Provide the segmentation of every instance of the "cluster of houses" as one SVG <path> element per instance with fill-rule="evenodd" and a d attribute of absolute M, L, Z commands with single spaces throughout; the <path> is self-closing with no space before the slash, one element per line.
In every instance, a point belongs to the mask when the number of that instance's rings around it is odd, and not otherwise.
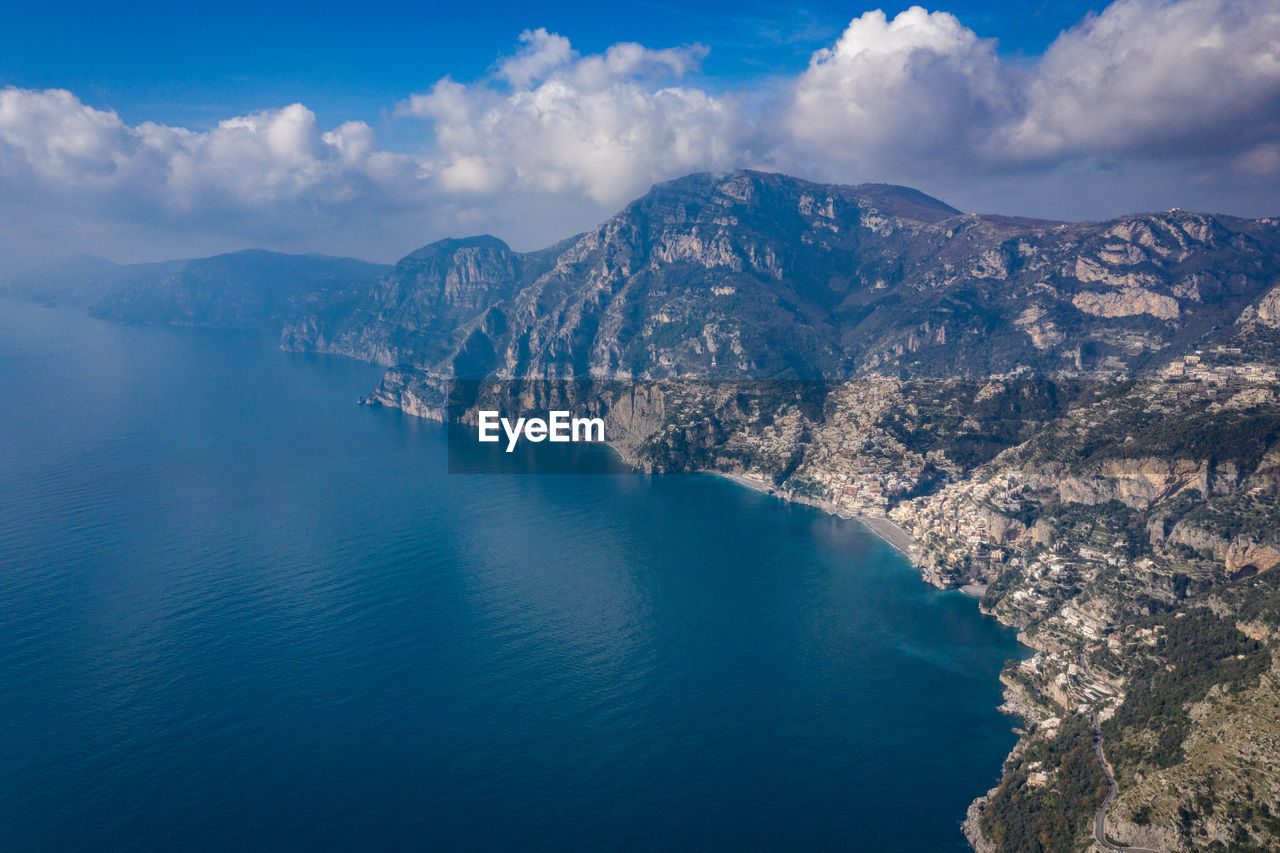
<path fill-rule="evenodd" d="M 1171 361 L 1162 371 L 1162 376 L 1168 380 L 1187 380 L 1204 383 L 1219 385 L 1273 384 L 1278 380 L 1277 369 L 1273 366 L 1255 362 L 1240 364 L 1211 364 L 1205 361 L 1203 351 L 1199 351 Z"/>
<path fill-rule="evenodd" d="M 1040 685 L 1040 692 L 1065 710 L 1099 710 L 1105 719 L 1123 699 L 1123 695 L 1114 684 L 1107 682 L 1094 671 L 1081 665 L 1074 654 L 1066 652 L 1039 652 L 1032 658 L 1022 661 L 1017 669 Z M 1053 734 L 1045 729 L 1056 729 L 1060 722 L 1059 718 L 1050 718 L 1041 722 L 1038 727 L 1041 733 Z"/>
<path fill-rule="evenodd" d="M 885 516 L 892 499 L 913 488 L 925 471 L 927 460 L 921 454 L 910 451 L 888 433 L 876 428 L 876 424 L 888 408 L 900 402 L 893 383 L 857 382 L 848 384 L 837 392 L 836 411 L 819 430 L 806 457 L 804 467 L 798 474 L 817 484 L 836 509 L 857 515 Z"/>
<path fill-rule="evenodd" d="M 983 508 L 983 504 L 992 502 L 992 496 L 1001 492 L 1001 484 L 994 481 L 981 482 L 966 482 L 949 486 L 933 496 L 902 506 L 890 514 L 904 527 L 916 530 L 927 548 L 932 548 L 937 563 L 954 568 L 967 564 L 972 570 L 984 563 L 994 573 L 1000 565 L 1021 565 L 1022 559 L 1012 547 L 998 541 L 998 537 L 989 528 L 992 513 Z"/>

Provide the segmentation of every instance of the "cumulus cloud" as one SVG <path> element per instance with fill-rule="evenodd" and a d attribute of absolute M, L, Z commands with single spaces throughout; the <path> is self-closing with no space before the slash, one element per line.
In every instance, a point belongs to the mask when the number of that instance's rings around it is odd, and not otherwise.
<path fill-rule="evenodd" d="M 680 78 L 697 69 L 707 50 L 701 46 L 656 50 L 632 43 L 613 44 L 604 54 L 580 56 L 564 38 L 541 29 L 521 34 L 522 50 L 499 64 L 494 77 L 469 84 L 442 79 L 429 92 L 412 96 L 397 107 L 397 114 L 432 121 L 441 187 L 450 192 L 493 193 L 510 189 L 581 193 L 599 203 L 618 204 L 641 192 L 656 180 L 693 170 L 730 167 L 743 157 L 750 126 L 735 103 L 695 87 L 678 85 Z"/>
<path fill-rule="evenodd" d="M 331 131 L 322 133 L 312 112 L 300 104 L 225 120 L 203 133 L 152 123 L 128 126 L 114 112 L 95 109 L 64 90 L 33 91 L 7 88 L 0 91 L 0 168 L 11 197 L 62 198 L 122 215 L 161 216 L 194 219 L 275 216 L 291 208 L 338 212 L 354 203 L 382 209 L 422 201 L 412 186 L 421 181 L 422 166 L 411 158 L 378 150 L 373 130 L 363 122 L 348 122 Z"/>
<path fill-rule="evenodd" d="M 889 21 L 882 11 L 871 11 L 852 21 L 833 47 L 819 50 L 796 82 L 786 112 L 787 129 L 801 151 L 871 171 L 890 166 L 918 165 L 923 158 L 965 158 L 980 147 L 991 128 L 1006 121 L 1012 110 L 1013 93 L 992 41 L 980 39 L 951 14 L 913 7 Z"/>
<path fill-rule="evenodd" d="M 536 30 L 527 30 L 521 33 L 519 40 L 525 47 L 514 56 L 501 62 L 498 71 L 499 76 L 518 89 L 527 88 L 553 70 L 568 64 L 578 56 L 568 39 L 558 34 L 549 33 L 544 27 Z M 407 110 L 413 112 L 412 101 Z"/>
<path fill-rule="evenodd" d="M 492 230 L 529 247 L 587 226 L 658 181 L 699 170 L 771 166 L 803 176 L 852 182 L 885 180 L 913 184 L 962 206 L 1038 215 L 1102 217 L 1157 204 L 1273 214 L 1280 195 L 1280 9 L 1273 0 L 1119 0 L 1060 35 L 1039 59 L 1012 63 L 951 13 L 914 7 L 891 18 L 876 10 L 857 17 L 792 80 L 726 94 L 707 85 L 699 70 L 708 50 L 699 45 L 657 49 L 628 42 L 585 56 L 558 33 L 532 29 L 478 81 L 443 80 L 397 104 L 388 115 L 404 135 L 420 130 L 419 156 L 386 151 L 369 124 L 353 120 L 325 129 L 301 103 L 227 119 L 200 131 L 149 122 L 132 125 L 64 90 L 0 89 L 0 233 L 0 244 L 19 245 L 49 223 L 70 222 L 87 233 L 125 222 L 133 234 L 206 232 L 234 245 L 250 242 L 361 252 L 361 238 L 384 257 L 443 234 Z"/>
<path fill-rule="evenodd" d="M 1000 152 L 1020 158 L 1049 159 L 1085 155 L 1134 156 L 1148 157 L 1229 151 L 1276 139 L 1280 117 L 1280 6 L 1271 0 L 1120 0 L 1060 36 L 1037 64 L 1026 88 L 1026 112 L 1001 134 Z"/>
<path fill-rule="evenodd" d="M 817 52 L 795 84 L 786 113 L 797 146 L 814 156 L 876 170 L 900 171 L 914 162 L 918 175 L 959 168 L 998 172 L 1008 168 L 1056 166 L 1086 157 L 1138 160 L 1238 154 L 1254 146 L 1262 146 L 1239 160 L 1240 168 L 1257 170 L 1269 163 L 1269 146 L 1280 137 L 1280 7 L 1271 0 L 1120 0 L 1063 33 L 1029 69 L 1001 61 L 993 47 L 950 14 L 913 7 L 890 21 L 880 12 L 870 12 L 853 21 L 834 46 Z"/>

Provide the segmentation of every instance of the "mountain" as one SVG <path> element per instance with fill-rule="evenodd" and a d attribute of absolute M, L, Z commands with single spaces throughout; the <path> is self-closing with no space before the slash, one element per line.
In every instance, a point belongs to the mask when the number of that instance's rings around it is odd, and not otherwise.
<path fill-rule="evenodd" d="M 261 330 L 277 335 L 284 322 L 303 311 L 346 315 L 390 267 L 358 260 L 314 255 L 292 255 L 260 250 L 248 250 L 202 258 L 153 263 L 120 265 L 95 256 L 79 256 L 37 268 L 9 279 L 6 293 L 30 300 L 81 307 L 97 317 L 127 322 L 153 322 Z"/>
<path fill-rule="evenodd" d="M 764 173 L 740 172 L 725 176 L 695 175 L 660 185 L 596 229 L 539 253 L 519 254 L 492 237 L 435 243 L 405 258 L 354 315 L 328 325 L 318 317 L 303 316 L 285 330 L 286 346 L 341 351 L 452 376 L 668 378 L 842 378 L 869 375 L 979 377 L 1011 371 L 1116 373 L 1140 370 L 1202 343 L 1261 297 L 1280 276 L 1280 231 L 1274 222 L 1175 211 L 1132 216 L 1105 223 L 1072 224 L 964 214 L 915 190 L 881 185 L 831 186 Z"/>
<path fill-rule="evenodd" d="M 121 266 L 105 258 L 81 254 L 25 271 L 0 282 L 0 292 L 19 298 L 56 304 L 83 306 L 104 289 L 104 283 L 112 280 L 121 270 Z"/>
<path fill-rule="evenodd" d="M 521 281 L 538 277 L 549 265 L 554 250 L 518 255 L 497 237 L 480 237 L 441 240 L 403 257 L 350 314 L 327 318 L 309 313 L 284 326 L 281 343 L 288 349 L 337 352 L 389 365 L 408 362 L 429 365 L 454 357 L 475 328 L 500 329 L 502 313 L 499 306 L 516 292 Z"/>
<path fill-rule="evenodd" d="M 769 173 L 745 172 L 700 174 L 662 183 L 600 226 L 546 249 L 522 254 L 491 236 L 437 241 L 387 267 L 354 260 L 248 251 L 189 261 L 120 266 L 86 256 L 13 279 L 11 294 L 86 305 L 93 314 L 117 320 L 235 326 L 279 333 L 285 348 L 343 353 L 440 377 L 718 379 L 974 378 L 1022 371 L 1038 374 L 1133 375 L 1225 338 L 1247 310 L 1271 318 L 1279 302 L 1263 299 L 1280 281 L 1280 226 L 1275 222 L 1179 211 L 1133 215 L 1102 223 L 1068 223 L 964 213 L 913 189 L 885 185 L 829 186 Z"/>

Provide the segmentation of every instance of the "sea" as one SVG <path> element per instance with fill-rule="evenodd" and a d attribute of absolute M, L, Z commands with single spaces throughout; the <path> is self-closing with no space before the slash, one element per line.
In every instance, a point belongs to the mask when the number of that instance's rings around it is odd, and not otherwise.
<path fill-rule="evenodd" d="M 108 324 L 68 310 L 0 300 L 0 850 L 966 850 L 960 826 L 969 802 L 997 782 L 1017 722 L 998 713 L 1000 666 L 1023 653 L 1012 631 L 979 614 L 974 599 L 928 587 L 904 557 L 860 525 L 707 475 L 644 475 L 627 471 L 605 446 L 542 445 L 567 459 L 568 474 L 450 474 L 445 428 L 392 410 L 356 405 L 379 380 L 380 368 L 342 357 L 282 353 L 271 338 L 252 333 Z"/>

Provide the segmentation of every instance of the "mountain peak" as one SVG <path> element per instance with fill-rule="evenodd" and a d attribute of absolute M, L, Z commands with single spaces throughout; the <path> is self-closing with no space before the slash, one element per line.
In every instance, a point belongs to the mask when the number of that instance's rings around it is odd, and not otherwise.
<path fill-rule="evenodd" d="M 890 184 L 870 183 L 841 188 L 856 196 L 870 200 L 884 213 L 901 218 L 931 223 L 957 216 L 963 215 L 963 212 L 934 197 L 914 188 Z"/>
<path fill-rule="evenodd" d="M 919 190 L 909 187 L 878 183 L 852 185 L 819 183 L 774 172 L 742 169 L 724 172 L 704 172 L 694 173 L 654 185 L 647 194 L 632 204 L 643 207 L 680 200 L 707 202 L 718 199 L 729 204 L 753 207 L 798 199 L 805 196 L 840 198 L 853 202 L 865 201 L 883 214 L 903 219 L 931 223 L 962 215 L 961 211 Z"/>
<path fill-rule="evenodd" d="M 491 235 L 484 234 L 458 238 L 444 238 L 425 245 L 405 256 L 402 261 L 416 260 L 451 255 L 459 250 L 468 248 L 485 249 L 502 253 L 511 253 L 510 247 L 502 240 Z"/>

